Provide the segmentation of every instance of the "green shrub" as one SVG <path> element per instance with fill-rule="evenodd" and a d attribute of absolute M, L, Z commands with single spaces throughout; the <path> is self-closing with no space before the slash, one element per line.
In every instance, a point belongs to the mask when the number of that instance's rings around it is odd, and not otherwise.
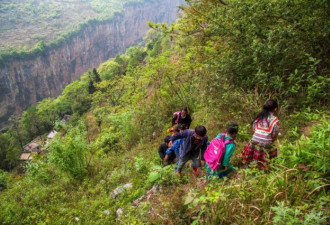
<path fill-rule="evenodd" d="M 55 164 L 57 167 L 73 176 L 74 178 L 81 179 L 86 175 L 87 163 L 88 147 L 86 141 L 87 135 L 84 124 L 80 121 L 78 126 L 69 130 L 65 139 L 63 140 L 56 140 L 51 144 L 50 149 L 49 161 Z"/>
<path fill-rule="evenodd" d="M 307 167 L 311 166 L 313 170 L 319 171 L 325 174 L 329 173 L 330 167 L 330 163 L 328 157 L 330 146 L 330 125 L 328 117 L 323 117 L 321 121 L 316 124 L 311 133 L 309 138 L 303 135 L 300 138 L 300 140 L 294 143 L 288 142 L 281 146 L 281 153 L 279 157 L 280 162 L 288 167 L 295 167 L 301 164 Z"/>
<path fill-rule="evenodd" d="M 4 171 L 0 169 L 0 188 L 1 192 L 2 190 L 7 188 L 9 181 L 7 172 Z"/>

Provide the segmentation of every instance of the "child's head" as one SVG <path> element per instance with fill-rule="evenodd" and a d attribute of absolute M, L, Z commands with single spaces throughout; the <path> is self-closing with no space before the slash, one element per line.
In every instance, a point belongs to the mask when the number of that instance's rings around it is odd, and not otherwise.
<path fill-rule="evenodd" d="M 180 132 L 182 132 L 187 129 L 187 125 L 185 124 L 178 124 L 178 126 L 177 127 Z"/>
<path fill-rule="evenodd" d="M 268 100 L 263 106 L 263 110 L 257 115 L 254 121 L 252 121 L 252 123 L 256 120 L 258 120 L 267 119 L 272 112 L 275 112 L 278 107 L 277 101 L 275 100 Z"/>
<path fill-rule="evenodd" d="M 167 146 L 169 144 L 171 136 L 166 136 L 164 139 L 164 142 Z"/>
<path fill-rule="evenodd" d="M 235 122 L 231 122 L 227 124 L 226 129 L 227 134 L 232 138 L 235 139 L 236 136 L 238 132 L 238 124 Z"/>
<path fill-rule="evenodd" d="M 185 106 L 183 109 L 182 107 L 181 114 L 182 116 L 186 116 L 187 113 L 188 115 L 188 110 Z"/>
<path fill-rule="evenodd" d="M 278 109 L 278 104 L 276 100 L 271 100 L 273 99 L 269 100 L 263 105 L 263 110 L 267 111 L 268 112 L 273 112 L 277 107 Z"/>
<path fill-rule="evenodd" d="M 167 129 L 167 133 L 171 133 L 176 129 L 177 125 L 173 125 L 173 126 Z"/>
<path fill-rule="evenodd" d="M 180 132 L 179 125 L 175 125 L 171 128 L 170 132 L 174 135 Z"/>
<path fill-rule="evenodd" d="M 195 133 L 194 137 L 197 139 L 202 139 L 204 136 L 205 138 L 205 136 L 207 132 L 206 128 L 204 126 L 198 125 L 198 127 L 197 125 L 195 129 Z"/>

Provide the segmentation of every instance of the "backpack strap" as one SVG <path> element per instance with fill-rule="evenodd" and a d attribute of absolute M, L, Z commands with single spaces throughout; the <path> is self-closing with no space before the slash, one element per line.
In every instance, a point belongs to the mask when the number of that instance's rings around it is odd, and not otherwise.
<path fill-rule="evenodd" d="M 232 140 L 225 140 L 224 143 L 226 145 L 231 143 L 235 143 L 234 144 L 236 143 Z"/>
<path fill-rule="evenodd" d="M 225 133 L 221 133 L 221 135 L 218 139 L 222 140 L 221 139 L 223 140 L 221 141 L 224 141 L 225 135 Z M 218 133 L 218 135 L 219 135 L 219 134 Z"/>
<path fill-rule="evenodd" d="M 229 143 L 234 143 L 235 144 L 234 140 L 228 139 L 230 140 L 224 140 L 225 136 L 225 133 L 223 133 L 223 139 L 224 145 L 231 144 Z"/>
<path fill-rule="evenodd" d="M 219 139 L 223 139 L 221 140 L 225 143 L 223 144 L 226 145 L 230 143 L 234 143 L 235 144 L 234 140 L 225 140 L 225 133 L 222 133 Z"/>

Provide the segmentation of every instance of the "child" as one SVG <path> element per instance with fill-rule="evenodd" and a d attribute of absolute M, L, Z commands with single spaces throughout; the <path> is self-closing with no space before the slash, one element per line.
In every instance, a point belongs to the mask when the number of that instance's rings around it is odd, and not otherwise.
<path fill-rule="evenodd" d="M 172 136 L 166 136 L 164 139 L 164 141 L 159 147 L 158 151 L 159 155 L 162 160 L 163 161 L 166 156 L 166 152 L 169 147 L 170 137 Z M 167 160 L 169 161 L 173 161 L 175 157 L 171 157 Z"/>
<path fill-rule="evenodd" d="M 184 124 L 187 128 L 187 129 L 189 128 L 192 121 L 191 117 L 188 113 L 188 109 L 185 107 L 183 108 L 181 109 L 183 110 L 174 113 L 172 119 L 172 126 L 176 124 Z"/>
<path fill-rule="evenodd" d="M 252 139 L 248 142 L 241 153 L 243 159 L 243 163 L 248 163 L 253 160 L 257 161 L 259 166 L 264 169 L 267 169 L 268 160 L 273 158 L 277 156 L 277 149 L 273 144 L 277 137 L 279 132 L 279 121 L 274 114 L 276 113 L 278 106 L 277 102 L 274 100 L 269 100 L 264 104 L 262 112 L 260 112 L 252 123 L 252 127 L 254 132 Z"/>
<path fill-rule="evenodd" d="M 182 158 L 184 151 L 183 147 L 184 145 L 184 139 L 179 139 L 180 146 L 178 156 L 177 154 L 178 158 L 178 163 L 176 164 L 179 164 L 180 158 Z M 186 125 L 184 124 L 179 124 L 178 129 L 179 127 L 180 133 L 181 133 L 185 131 L 187 129 L 188 129 Z"/>
<path fill-rule="evenodd" d="M 177 139 L 179 140 L 175 140 L 172 145 L 172 143 L 168 145 L 168 149 L 166 150 L 166 154 L 164 160 L 164 166 L 168 165 L 170 164 L 169 159 L 171 158 L 175 158 L 175 156 L 178 160 L 179 158 L 180 140 L 182 139 Z M 181 127 L 180 125 L 176 125 L 172 127 L 170 131 L 172 132 L 172 136 L 180 132 Z"/>
<path fill-rule="evenodd" d="M 191 160 L 193 161 L 191 165 L 190 165 L 195 175 L 199 175 L 198 166 L 199 168 L 201 163 L 199 157 L 200 151 L 205 151 L 205 150 L 207 146 L 208 137 L 206 135 L 207 131 L 205 127 L 203 126 L 198 126 L 193 130 L 189 129 L 175 135 L 170 138 L 170 143 L 178 139 L 183 139 L 183 145 L 182 150 L 180 153 L 180 157 L 179 161 L 178 166 L 175 171 L 180 175 L 183 167 L 187 161 Z"/>
<path fill-rule="evenodd" d="M 208 174 L 208 178 L 212 176 L 215 176 L 221 178 L 227 175 L 234 170 L 232 166 L 229 162 L 230 159 L 236 147 L 235 143 L 233 142 L 238 132 L 238 124 L 234 122 L 232 122 L 227 125 L 227 127 L 225 131 L 224 141 L 229 140 L 233 141 L 232 142 L 225 145 L 225 153 L 222 161 L 220 167 L 216 170 L 212 170 L 206 162 L 205 167 Z M 218 139 L 221 137 L 222 133 L 219 133 L 216 138 Z"/>

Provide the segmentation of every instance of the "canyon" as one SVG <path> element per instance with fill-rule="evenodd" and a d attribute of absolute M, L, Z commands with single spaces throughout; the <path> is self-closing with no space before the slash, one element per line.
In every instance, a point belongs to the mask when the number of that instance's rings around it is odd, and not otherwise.
<path fill-rule="evenodd" d="M 35 104 L 45 98 L 58 96 L 68 84 L 78 79 L 89 69 L 96 68 L 103 62 L 112 57 L 125 52 L 126 48 L 135 44 L 142 40 L 149 28 L 146 21 L 150 21 L 158 23 L 162 22 L 167 23 L 174 22 L 178 14 L 178 10 L 177 6 L 183 1 L 179 0 L 156 0 L 126 5 L 122 13 L 116 15 L 112 20 L 100 22 L 95 22 L 87 24 L 82 30 L 60 46 L 49 49 L 39 55 L 26 59 L 8 58 L 4 64 L 0 66 L 0 128 L 6 124 L 11 115 L 20 113 L 32 104 Z"/>

